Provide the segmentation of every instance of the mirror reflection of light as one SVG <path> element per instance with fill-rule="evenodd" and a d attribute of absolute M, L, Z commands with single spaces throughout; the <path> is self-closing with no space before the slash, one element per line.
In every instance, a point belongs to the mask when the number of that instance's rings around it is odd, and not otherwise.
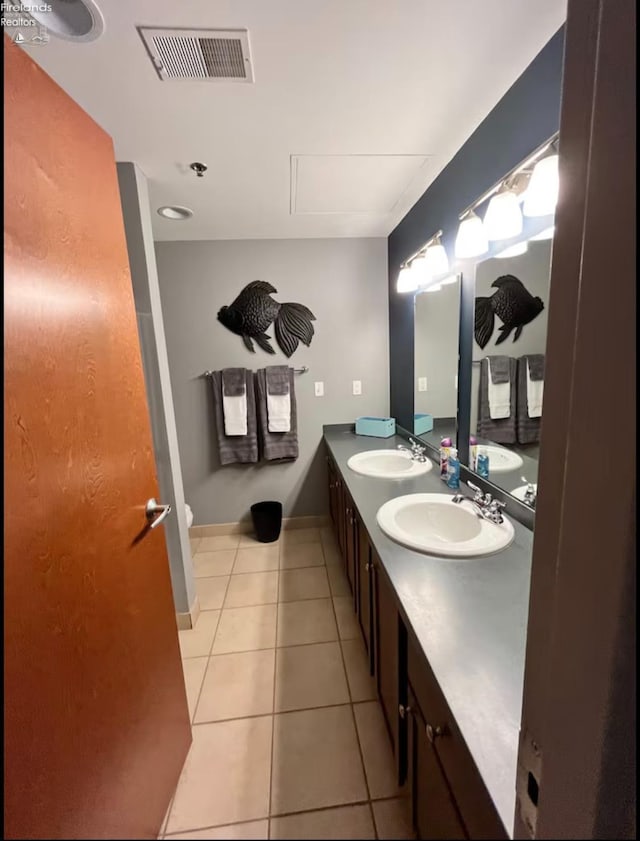
<path fill-rule="evenodd" d="M 554 213 L 557 201 L 559 188 L 558 155 L 556 154 L 541 159 L 535 166 L 527 189 L 522 211 L 525 216 L 542 216 Z"/>
<path fill-rule="evenodd" d="M 434 292 L 439 291 L 442 289 L 442 285 L 439 283 L 431 285 L 423 291 L 428 292 Z"/>
<path fill-rule="evenodd" d="M 519 256 L 527 252 L 528 248 L 528 244 L 526 240 L 513 245 L 494 255 L 497 258 L 507 258 Z"/>
<path fill-rule="evenodd" d="M 532 241 L 541 241 L 545 240 L 552 239 L 554 235 L 554 225 L 545 229 L 539 233 L 530 237 L 529 240 Z"/>
<path fill-rule="evenodd" d="M 446 285 L 456 283 L 458 279 L 458 275 L 454 274 L 450 275 L 437 282 L 441 285 Z"/>

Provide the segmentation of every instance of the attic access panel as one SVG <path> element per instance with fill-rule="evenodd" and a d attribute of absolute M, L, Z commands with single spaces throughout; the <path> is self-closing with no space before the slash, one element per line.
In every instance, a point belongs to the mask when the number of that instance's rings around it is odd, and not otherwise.
<path fill-rule="evenodd" d="M 247 29 L 189 29 L 138 27 L 138 31 L 161 81 L 179 81 L 190 80 L 228 82 L 254 82 L 248 33 Z"/>

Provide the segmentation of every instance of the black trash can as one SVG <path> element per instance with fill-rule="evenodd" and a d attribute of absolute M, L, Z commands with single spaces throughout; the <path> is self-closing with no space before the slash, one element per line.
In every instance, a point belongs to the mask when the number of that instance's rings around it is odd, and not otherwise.
<path fill-rule="evenodd" d="M 274 501 L 262 501 L 251 506 L 251 512 L 255 535 L 258 541 L 266 543 L 274 542 L 278 540 L 280 534 L 282 522 L 282 503 Z"/>

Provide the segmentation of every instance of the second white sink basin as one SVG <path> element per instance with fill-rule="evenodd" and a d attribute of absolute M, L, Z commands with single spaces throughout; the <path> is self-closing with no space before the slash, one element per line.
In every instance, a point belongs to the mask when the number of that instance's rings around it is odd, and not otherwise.
<path fill-rule="evenodd" d="M 527 484 L 523 484 L 510 492 L 512 496 L 521 501 L 524 501 L 528 486 Z M 537 493 L 537 483 L 532 483 L 534 491 L 534 493 Z"/>
<path fill-rule="evenodd" d="M 469 499 L 455 504 L 451 495 L 432 493 L 421 493 L 397 497 L 382 505 L 377 514 L 378 525 L 389 537 L 407 547 L 423 553 L 455 558 L 467 558 L 493 554 L 507 547 L 514 539 L 514 527 L 504 515 L 502 524 L 496 524 L 478 516 Z"/>
<path fill-rule="evenodd" d="M 502 447 L 491 445 L 478 445 L 478 452 L 484 451 L 488 455 L 489 461 L 489 479 L 493 473 L 503 473 L 518 469 L 523 465 L 523 460 L 520 455 L 508 449 Z"/>
<path fill-rule="evenodd" d="M 362 475 L 374 477 L 391 479 L 410 478 L 424 474 L 432 469 L 432 462 L 428 460 L 421 462 L 413 460 L 408 453 L 400 450 L 386 449 L 359 452 L 348 459 L 347 465 L 351 470 Z"/>

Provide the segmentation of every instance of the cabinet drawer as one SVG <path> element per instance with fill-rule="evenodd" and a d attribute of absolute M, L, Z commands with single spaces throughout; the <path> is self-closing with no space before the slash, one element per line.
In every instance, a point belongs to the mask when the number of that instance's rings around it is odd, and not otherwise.
<path fill-rule="evenodd" d="M 433 746 L 446 776 L 470 839 L 504 839 L 508 837 L 485 786 L 425 657 L 417 651 L 413 641 L 409 641 L 407 667 L 408 679 L 428 726 L 432 727 Z M 438 735 L 437 728 L 443 732 Z"/>

